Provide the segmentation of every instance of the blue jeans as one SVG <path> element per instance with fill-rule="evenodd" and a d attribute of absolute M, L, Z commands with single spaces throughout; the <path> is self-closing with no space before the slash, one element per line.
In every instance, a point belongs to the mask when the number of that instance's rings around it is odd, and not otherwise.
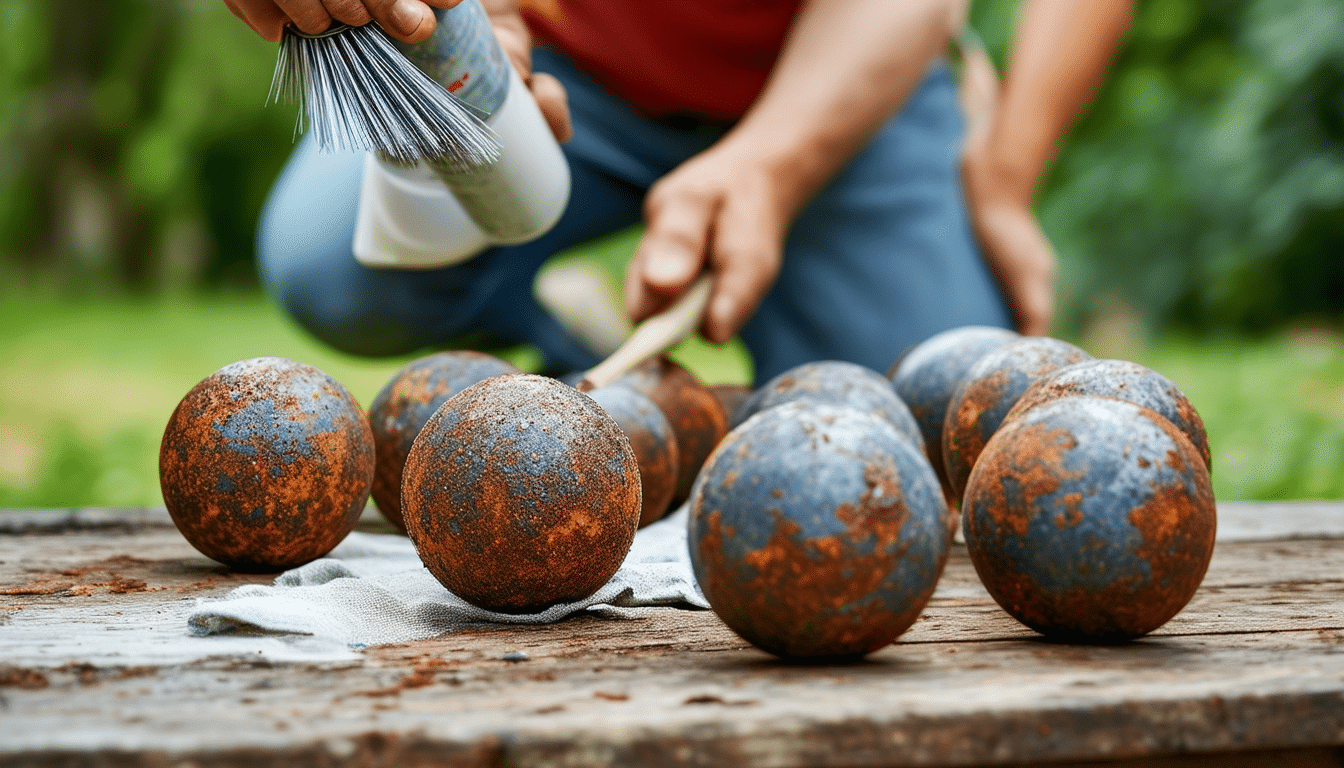
<path fill-rule="evenodd" d="M 305 328 L 337 349 L 360 355 L 395 355 L 446 344 L 474 332 L 483 343 L 528 341 L 539 348 L 552 366 L 578 369 L 598 362 L 533 299 L 532 280 L 544 261 L 558 251 L 639 222 L 644 193 L 658 178 L 717 139 L 723 130 L 673 127 L 650 119 L 626 106 L 558 53 L 535 50 L 534 68 L 558 76 L 568 91 L 576 134 L 564 148 L 572 173 L 572 198 L 557 226 L 541 238 L 522 245 L 493 248 L 464 263 L 441 269 L 408 271 L 369 269 L 355 262 L 351 248 L 363 162 L 362 154 L 319 154 L 311 137 L 298 146 L 272 191 L 262 216 L 258 245 L 259 269 L 268 292 Z M 953 78 L 945 66 L 935 66 L 907 103 L 802 211 L 788 233 L 780 277 L 740 335 L 754 359 L 757 384 L 795 365 L 822 359 L 849 360 L 883 372 L 905 348 L 945 329 L 968 324 L 1012 327 L 1005 302 L 973 239 L 961 190 L 958 157 L 962 125 Z"/>

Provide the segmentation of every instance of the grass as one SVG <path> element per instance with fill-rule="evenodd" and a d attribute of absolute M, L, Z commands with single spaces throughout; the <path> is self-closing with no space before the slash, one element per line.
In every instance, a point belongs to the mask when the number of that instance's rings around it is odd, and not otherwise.
<path fill-rule="evenodd" d="M 36 507 L 160 505 L 157 469 L 159 441 L 174 406 L 198 382 L 227 363 L 258 356 L 282 356 L 313 364 L 341 381 L 366 408 L 386 381 L 413 356 L 368 361 L 343 355 L 310 338 L 259 293 L 214 297 L 160 296 L 142 300 L 112 297 L 78 300 L 10 293 L 0 303 L 0 507 Z M 740 347 L 718 349 L 693 338 L 671 354 L 711 383 L 748 381 L 751 365 Z M 635 234 L 624 233 L 590 248 L 586 256 L 611 268 L 628 255 Z M 541 361 L 533 349 L 518 347 L 501 355 L 525 369 L 535 369 Z"/>
<path fill-rule="evenodd" d="M 9 295 L 0 306 L 0 507 L 161 504 L 157 481 L 157 449 L 162 430 L 179 399 L 201 379 L 228 362 L 256 356 L 279 355 L 312 363 L 342 381 L 366 407 L 387 379 L 410 358 L 369 361 L 351 358 L 331 351 L 305 335 L 259 294 L 222 297 L 103 298 L 78 301 L 38 296 Z M 1344 498 L 1344 346 L 1336 331 L 1305 327 L 1263 340 L 1204 342 L 1172 337 L 1120 349 L 1103 337 L 1080 342 L 1097 356 L 1128 357 L 1164 373 L 1187 393 L 1206 421 L 1214 456 L 1214 486 L 1219 499 L 1281 499 Z M 750 366 L 740 348 L 721 350 L 693 340 L 676 351 L 677 357 L 711 383 L 747 380 Z M 519 348 L 507 355 L 526 369 L 539 362 L 532 351 Z M 600 246 L 615 254 L 628 246 L 628 235 Z"/>

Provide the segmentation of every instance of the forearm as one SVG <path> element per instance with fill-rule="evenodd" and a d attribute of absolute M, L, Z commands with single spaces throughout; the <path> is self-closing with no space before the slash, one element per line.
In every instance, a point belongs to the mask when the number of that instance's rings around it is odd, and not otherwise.
<path fill-rule="evenodd" d="M 956 0 L 806 0 L 760 97 L 723 141 L 769 166 L 788 192 L 784 203 L 795 212 L 848 161 L 901 105 L 926 74 L 929 63 L 945 49 L 950 35 L 950 19 L 962 5 Z"/>
<path fill-rule="evenodd" d="M 1060 143 L 1084 107 L 1089 103 L 1124 36 L 1133 7 L 1133 0 L 1026 0 L 1015 34 L 1003 90 L 985 148 L 1002 183 L 1022 202 L 1032 201 Z"/>

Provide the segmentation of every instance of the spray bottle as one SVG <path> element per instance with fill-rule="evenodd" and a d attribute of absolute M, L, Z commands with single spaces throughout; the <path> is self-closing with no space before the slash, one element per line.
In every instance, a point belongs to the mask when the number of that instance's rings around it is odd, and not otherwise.
<path fill-rule="evenodd" d="M 467 0 L 452 9 L 436 9 L 437 26 L 430 38 L 418 44 L 393 43 L 376 25 L 344 27 L 312 36 L 290 30 L 283 43 L 272 94 L 286 93 L 301 100 L 322 149 L 367 149 L 353 248 L 355 257 L 366 266 L 408 269 L 437 268 L 466 260 L 492 245 L 524 243 L 546 233 L 558 220 L 568 203 L 570 176 L 565 158 L 530 92 L 508 60 L 479 1 Z"/>

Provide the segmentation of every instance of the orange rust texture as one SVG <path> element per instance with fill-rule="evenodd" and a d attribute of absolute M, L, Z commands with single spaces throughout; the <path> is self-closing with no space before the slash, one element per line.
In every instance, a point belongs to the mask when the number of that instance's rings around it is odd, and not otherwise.
<path fill-rule="evenodd" d="M 9 687 L 27 690 L 40 690 L 48 687 L 50 683 L 48 677 L 40 671 L 23 667 L 5 666 L 0 666 L 0 688 Z"/>
<path fill-rule="evenodd" d="M 359 405 L 343 386 L 313 367 L 287 361 L 254 363 L 240 375 L 220 375 L 242 364 L 226 367 L 194 387 L 176 408 L 165 431 L 160 454 L 160 479 L 165 502 L 181 534 L 204 555 L 242 571 L 277 571 L 301 565 L 326 554 L 352 530 L 368 498 L 375 464 L 371 431 Z M 277 421 L 287 419 L 304 432 L 313 454 L 280 456 L 262 435 L 250 439 L 251 455 L 229 445 L 216 428 L 256 401 L 272 400 Z M 335 431 L 318 431 L 308 427 L 317 417 L 303 412 L 300 397 L 329 401 L 338 412 L 333 418 Z M 225 475 L 234 487 L 222 493 L 218 484 Z M 306 385 L 288 386 L 295 379 L 306 379 Z"/>
<path fill-rule="evenodd" d="M 753 393 L 753 389 L 747 385 L 725 384 L 711 386 L 711 390 L 718 401 L 725 416 L 731 420 L 733 416 Z"/>
<path fill-rule="evenodd" d="M 1203 465 L 1185 460 L 1199 454 L 1183 433 L 1153 411 L 1139 407 L 1150 421 L 1160 427 L 1177 446 L 1166 456 L 1167 465 L 1196 484 L 1192 495 L 1179 479 L 1170 485 L 1153 485 L 1150 500 L 1128 512 L 1128 521 L 1143 535 L 1143 546 L 1133 555 L 1149 564 L 1150 577 L 1145 581 L 1140 574 L 1112 580 L 1105 589 L 1048 591 L 1035 583 L 1028 575 L 994 567 L 972 547 L 973 561 L 987 588 L 1004 609 L 1026 625 L 1060 639 L 1113 642 L 1140 637 L 1165 624 L 1186 605 L 1202 581 L 1214 548 L 1215 506 L 1209 474 Z M 1085 473 L 1064 471 L 1064 454 L 1076 447 L 1078 441 L 1066 430 L 1035 424 L 1017 427 L 974 472 L 967 500 L 988 513 L 999 536 L 1025 537 L 1032 516 L 1045 508 L 1038 499 L 1055 493 L 1065 481 L 1078 479 Z M 1056 524 L 1077 525 L 1084 513 L 1069 502 L 1082 502 L 1081 494 L 1066 494 L 1064 512 L 1055 518 Z M 1011 508 L 1003 492 L 1005 478 L 1022 489 L 1022 504 Z M 993 535 L 976 514 L 968 522 L 982 541 Z M 1136 455 L 1132 460 L 1143 469 L 1153 464 Z M 1096 541 L 1098 551 L 1106 542 Z"/>
<path fill-rule="evenodd" d="M 117 555 L 89 565 L 62 569 L 53 574 L 49 573 L 38 574 L 22 585 L 0 589 L 0 595 L 9 596 L 34 595 L 48 595 L 83 596 L 105 591 L 115 594 L 123 594 L 146 591 L 157 591 L 162 588 L 151 588 L 142 580 L 123 576 L 117 569 L 142 565 L 150 561 L 126 555 Z"/>
<path fill-rule="evenodd" d="M 468 386 L 490 376 L 519 371 L 515 366 L 486 353 L 469 350 L 457 350 L 433 354 L 413 361 L 402 368 L 380 391 L 370 409 L 369 419 L 375 446 L 376 466 L 371 494 L 380 512 L 402 532 L 407 529 L 400 510 L 401 479 L 407 455 L 419 431 L 438 406 Z"/>
<path fill-rule="evenodd" d="M 1176 402 L 1179 417 L 1190 430 L 1184 434 L 1190 439 L 1197 452 L 1201 457 L 1211 474 L 1212 468 L 1211 448 L 1207 438 L 1207 431 L 1200 415 L 1188 398 L 1178 390 L 1171 393 Z"/>
<path fill-rule="evenodd" d="M 479 607 L 506 613 L 534 613 L 551 605 L 583 599 L 605 584 L 618 569 L 630 547 L 639 518 L 641 499 L 639 470 L 630 443 L 613 420 L 588 397 L 554 379 L 511 373 L 470 386 L 432 417 L 409 454 L 404 473 L 402 502 L 409 533 L 424 564 L 448 590 Z M 532 451 L 520 435 L 526 429 L 577 435 L 546 455 Z M 467 482 L 464 467 L 479 467 L 479 475 Z M 522 486 L 520 475 L 539 467 Z M 461 417 L 448 427 L 448 416 Z"/>
<path fill-rule="evenodd" d="M 1205 576 L 1213 546 L 1213 510 L 1211 490 L 1205 498 L 1191 496 L 1178 486 L 1158 489 L 1150 501 L 1130 512 L 1130 518 L 1144 535 L 1144 546 L 1135 554 L 1149 563 L 1151 576 L 1145 583 L 1139 575 L 1114 580 L 1103 590 L 1070 590 L 1048 595 L 1024 578 L 997 580 L 992 594 L 1009 613 L 1030 627 L 1059 638 L 1111 642 L 1122 641 L 1146 635 L 1169 621 L 1191 600 Z"/>
<path fill-rule="evenodd" d="M 727 561 L 723 539 L 735 534 L 723 526 L 721 510 L 711 510 L 705 517 L 705 531 L 699 543 L 701 586 L 717 613 L 731 629 L 764 649 L 783 657 L 820 657 L 864 655 L 888 645 L 917 619 L 933 591 L 933 584 L 903 612 L 892 612 L 877 596 L 881 586 L 907 552 L 899 540 L 909 516 L 895 468 L 870 465 L 865 473 L 870 487 L 856 503 L 839 505 L 834 514 L 846 525 L 844 534 L 800 539 L 800 525 L 771 509 L 775 527 L 767 545 L 748 554 L 742 564 Z M 755 578 L 740 580 L 742 571 L 755 572 Z"/>
<path fill-rule="evenodd" d="M 1047 379 L 1036 383 L 1025 392 L 1014 405 L 1005 418 L 1005 423 L 1011 421 L 1024 412 L 1036 407 L 1063 397 L 1078 396 L 1088 393 L 1076 382 L 1070 380 L 1066 381 L 1056 381 Z"/>
<path fill-rule="evenodd" d="M 643 527 L 664 517 L 669 509 L 675 492 L 679 459 L 678 447 L 674 436 L 669 435 L 670 439 L 665 439 L 647 429 L 626 427 L 625 432 L 634 452 L 640 473 L 642 494 L 641 512 L 639 525 Z"/>
<path fill-rule="evenodd" d="M 711 389 L 686 368 L 665 358 L 657 358 L 642 364 L 618 381 L 621 385 L 630 387 L 653 400 L 664 412 L 676 436 L 679 452 L 678 478 L 673 503 L 677 504 L 688 498 L 697 473 L 713 449 L 728 432 L 728 415 Z"/>
<path fill-rule="evenodd" d="M 1092 359 L 1086 352 L 1068 343 L 1046 337 L 1028 337 L 1006 345 L 987 354 L 974 364 L 952 398 L 944 425 L 944 459 L 951 488 L 958 498 L 964 495 L 967 479 L 985 444 L 1006 419 L 1016 399 L 1022 396 L 1030 385 L 1062 367 Z"/>
<path fill-rule="evenodd" d="M 664 517 L 669 510 L 676 490 L 680 460 L 680 454 L 675 435 L 659 407 L 642 394 L 620 387 L 604 387 L 590 392 L 590 396 L 613 418 L 629 440 L 638 465 L 641 480 L 642 502 L 639 526 L 643 527 Z"/>
<path fill-rule="evenodd" d="M 1102 359 L 1084 362 L 1085 373 L 1076 366 L 1064 369 L 1033 384 L 1019 399 L 1003 421 L 1008 423 L 1027 411 L 1063 397 L 1088 395 L 1114 397 L 1148 407 L 1156 407 L 1166 415 L 1163 405 L 1172 409 L 1170 419 L 1192 443 L 1208 469 L 1212 469 L 1210 448 L 1205 427 L 1199 414 L 1186 395 L 1161 374 L 1129 361 L 1109 360 Z M 1148 401 L 1156 395 L 1145 386 L 1129 389 L 1129 382 L 1141 380 L 1144 376 L 1151 377 L 1148 383 L 1162 382 L 1161 390 L 1169 402 L 1161 405 Z"/>
<path fill-rule="evenodd" d="M 983 326 L 964 326 L 939 333 L 907 351 L 892 364 L 886 375 L 893 383 L 895 390 L 911 411 L 923 433 L 927 455 L 939 479 L 949 506 L 956 512 L 957 495 L 951 489 L 946 470 L 942 438 L 947 409 L 959 382 L 979 359 L 990 352 L 1022 337 L 1013 331 Z"/>
<path fill-rule="evenodd" d="M 955 499 L 960 499 L 965 491 L 967 479 L 988 438 L 981 433 L 980 420 L 984 414 L 998 404 L 1009 384 L 1009 376 L 1005 371 L 1000 371 L 984 378 L 967 382 L 964 390 L 959 389 L 958 396 L 954 396 L 945 418 L 942 453 L 949 485 Z"/>
<path fill-rule="evenodd" d="M 994 452 L 983 466 L 977 465 L 967 486 L 968 499 L 973 493 L 978 500 L 988 495 L 988 501 L 976 501 L 988 514 L 989 522 L 972 515 L 966 524 L 976 527 L 979 537 L 989 537 L 994 530 L 1020 537 L 1027 535 L 1029 525 L 1041 498 L 1056 493 L 1065 481 L 1080 479 L 1085 474 L 1082 470 L 1071 472 L 1064 470 L 1065 455 L 1079 445 L 1076 437 L 1063 427 L 1052 428 L 1041 424 L 1033 424 L 1013 431 L 1012 440 L 1004 443 L 1005 448 Z M 1011 482 L 1022 495 L 1021 507 L 1011 504 L 1005 493 L 1005 481 Z M 985 527 L 991 520 L 993 525 Z"/>
<path fill-rule="evenodd" d="M 411 370 L 390 382 L 386 410 L 371 411 L 370 420 L 375 444 L 376 466 L 371 493 L 380 512 L 397 527 L 404 531 L 406 527 L 400 508 L 401 478 L 407 455 L 423 424 L 410 424 L 402 415 L 409 403 L 443 401 L 455 393 L 448 392 L 448 382 L 432 375 L 432 371 L 426 367 Z"/>

